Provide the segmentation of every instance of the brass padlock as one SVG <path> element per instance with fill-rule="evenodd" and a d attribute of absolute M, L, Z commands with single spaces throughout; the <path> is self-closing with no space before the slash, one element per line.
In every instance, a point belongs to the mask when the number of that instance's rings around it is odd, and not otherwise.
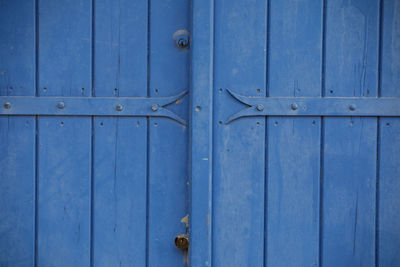
<path fill-rule="evenodd" d="M 189 239 L 188 235 L 184 234 L 179 234 L 181 235 L 177 235 L 174 240 L 175 246 L 183 251 L 187 251 L 189 247 Z"/>

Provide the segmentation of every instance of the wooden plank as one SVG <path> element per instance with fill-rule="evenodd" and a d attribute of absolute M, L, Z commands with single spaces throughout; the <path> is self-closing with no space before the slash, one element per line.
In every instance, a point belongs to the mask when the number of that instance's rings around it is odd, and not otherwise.
<path fill-rule="evenodd" d="M 0 230 L 0 266 L 33 266 L 35 259 L 35 134 L 35 117 L 10 117 L 2 116 L 0 120 Z M 25 95 L 35 95 L 35 2 L 31 0 L 7 1 L 1 3 L 0 14 L 0 95 L 20 96 Z"/>
<path fill-rule="evenodd" d="M 326 118 L 324 137 L 323 185 L 322 216 L 322 241 L 321 258 L 323 266 L 349 266 L 366 265 L 370 266 L 375 264 L 375 214 L 376 172 L 377 124 L 376 118 L 348 117 L 350 118 Z M 378 28 L 379 8 L 378 1 L 369 0 L 363 1 L 342 2 L 327 1 L 326 11 L 325 40 L 326 49 L 325 66 L 325 96 L 377 96 L 378 37 Z"/>
<path fill-rule="evenodd" d="M 94 131 L 93 150 L 94 163 L 93 168 L 94 189 L 93 196 L 93 266 L 146 266 L 146 195 L 147 171 L 146 167 L 147 153 L 147 118 L 135 118 L 95 117 L 93 127 Z M 147 96 L 147 1 L 113 1 L 109 0 L 95 5 L 94 17 L 95 21 L 94 81 L 95 85 L 94 96 Z"/>
<path fill-rule="evenodd" d="M 99 117 L 94 119 L 94 186 L 93 219 L 93 261 L 95 266 L 145 266 L 146 256 L 146 169 L 146 135 L 147 129 L 145 119 L 121 118 L 105 118 Z"/>
<path fill-rule="evenodd" d="M 16 118 L 0 117 L 0 139 L 2 140 L 0 144 L 0 196 L 0 265 L 7 266 L 28 266 L 33 265 L 34 261 L 35 213 L 34 209 L 35 205 L 35 134 L 35 122 L 31 117 L 20 118 Z"/>
<path fill-rule="evenodd" d="M 378 187 L 377 202 L 378 215 L 377 222 L 377 243 L 378 247 L 377 264 L 381 267 L 386 267 L 400 265 L 400 211 L 398 207 L 400 206 L 400 131 L 400 118 L 381 118 L 379 125 L 379 143 L 380 145 L 378 153 L 379 157 Z M 400 0 L 393 1 L 382 1 L 383 6 L 381 22 L 381 66 L 380 95 L 400 97 L 400 91 L 398 87 L 400 79 Z"/>
<path fill-rule="evenodd" d="M 361 118 L 341 119 L 333 118 L 326 120 L 325 131 L 325 140 L 324 150 L 325 154 L 324 163 L 323 206 L 322 230 L 323 234 L 322 248 L 323 264 L 328 266 L 349 265 L 356 263 L 371 265 L 375 262 L 375 193 L 376 137 L 376 119 L 372 118 L 365 119 Z"/>
<path fill-rule="evenodd" d="M 91 149 L 90 122 L 87 118 L 69 118 L 48 117 L 40 118 L 38 123 L 39 133 L 39 151 L 38 156 L 39 160 L 38 193 L 38 265 L 54 266 L 88 266 L 90 257 L 90 153 Z"/>
<path fill-rule="evenodd" d="M 188 171 L 187 167 L 188 143 L 188 128 L 166 118 L 150 118 L 149 123 L 148 166 L 149 170 L 148 177 L 148 266 L 184 266 L 187 260 L 185 255 L 173 245 L 175 236 L 186 232 L 185 224 L 180 220 L 188 214 L 187 201 L 187 180 Z M 152 0 L 150 8 L 149 49 L 149 96 L 165 96 L 177 94 L 189 86 L 189 50 L 177 47 L 174 35 L 178 30 L 189 30 L 189 2 L 185 0 L 174 1 Z M 188 104 L 188 97 L 186 97 L 177 105 L 171 106 L 171 110 L 179 114 L 187 120 Z"/>
<path fill-rule="evenodd" d="M 243 106 L 231 98 L 224 88 L 229 88 L 243 95 L 254 96 L 265 96 L 266 88 L 266 22 L 267 6 L 266 1 L 251 1 L 229 0 L 229 1 L 215 1 L 214 82 L 214 127 L 213 168 L 213 209 L 212 266 L 263 266 L 264 256 L 264 227 L 265 133 L 265 121 L 264 117 L 247 118 L 235 121 L 227 125 L 223 123 L 230 114 Z"/>
<path fill-rule="evenodd" d="M 270 117 L 268 121 L 268 162 L 267 223 L 266 227 L 267 231 L 266 258 L 267 266 L 319 266 L 319 215 L 320 139 L 321 121 L 319 117 L 296 118 Z M 320 96 L 322 52 L 322 1 L 286 1 L 270 1 L 269 52 L 269 96 L 273 97 L 278 96 L 296 97 L 301 96 Z"/>
<path fill-rule="evenodd" d="M 213 64 L 214 34 L 214 0 L 194 0 L 192 3 L 192 14 L 191 33 L 192 39 L 196 41 L 191 43 L 191 60 L 190 89 L 191 93 L 190 116 L 190 182 L 190 243 L 189 266 L 209 266 L 211 263 L 212 227 L 212 166 L 213 160 L 212 153 L 213 99 Z"/>
<path fill-rule="evenodd" d="M 91 117 L 39 117 L 38 122 L 38 202 L 38 255 L 37 264 L 49 266 L 88 266 L 90 262 L 90 223 L 91 169 Z M 38 92 L 40 96 L 91 96 L 91 0 L 74 0 L 67 3 L 63 1 L 43 0 L 38 3 L 39 20 L 38 49 Z"/>
<path fill-rule="evenodd" d="M 268 150 L 268 195 L 267 234 L 268 238 L 266 256 L 268 266 L 318 266 L 319 259 L 319 174 L 320 120 L 316 119 L 303 118 L 291 119 L 278 117 L 269 119 L 268 124 L 269 129 Z"/>
<path fill-rule="evenodd" d="M 400 118 L 382 118 L 380 121 L 380 127 L 379 170 L 378 181 L 379 185 L 378 200 L 378 216 L 377 225 L 378 229 L 377 233 L 378 237 L 378 263 L 380 267 L 392 266 L 396 266 L 400 264 L 400 257 L 399 253 L 400 243 L 400 225 L 399 227 L 400 215 L 399 209 L 400 201 L 399 197 L 400 187 L 400 161 L 399 157 L 400 151 Z"/>

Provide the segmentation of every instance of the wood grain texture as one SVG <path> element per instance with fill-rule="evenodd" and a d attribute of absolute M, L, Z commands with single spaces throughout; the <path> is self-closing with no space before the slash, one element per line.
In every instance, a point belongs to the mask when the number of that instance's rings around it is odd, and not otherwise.
<path fill-rule="evenodd" d="M 91 117 L 61 117 L 38 117 L 38 187 L 37 264 L 45 266 L 88 266 L 90 262 L 90 224 L 91 196 Z M 43 0 L 38 3 L 38 95 L 43 97 L 48 96 L 79 96 L 86 97 L 91 95 L 91 1 L 85 0 L 76 0 L 68 2 Z"/>
<path fill-rule="evenodd" d="M 267 228 L 266 258 L 267 266 L 319 266 L 319 224 L 320 158 L 320 141 L 321 119 L 317 117 L 298 118 L 278 117 L 268 117 L 268 159 L 266 167 L 268 171 L 267 214 Z M 270 1 L 269 48 L 269 67 L 268 71 L 269 91 L 269 96 L 320 96 L 322 53 L 322 1 Z"/>
<path fill-rule="evenodd" d="M 264 258 L 264 236 L 265 150 L 265 119 L 261 117 L 239 120 L 227 125 L 223 123 L 233 111 L 243 106 L 231 98 L 224 88 L 231 89 L 241 94 L 254 96 L 258 95 L 265 96 L 266 90 L 266 23 L 267 6 L 265 1 L 233 1 L 215 1 L 214 78 L 214 119 L 213 126 L 214 130 L 213 165 L 213 224 L 212 228 L 213 234 L 213 266 L 262 266 Z"/>
<path fill-rule="evenodd" d="M 400 200 L 399 196 L 400 188 L 400 119 L 383 117 L 379 123 L 379 142 L 378 153 L 379 157 L 378 188 L 378 195 L 377 242 L 378 246 L 377 255 L 377 263 L 380 267 L 395 266 L 400 264 L 400 208 L 399 210 Z M 380 96 L 389 96 L 400 97 L 400 89 L 399 85 L 400 79 L 400 0 L 388 1 L 382 1 L 381 36 L 381 51 Z"/>
<path fill-rule="evenodd" d="M 148 266 L 184 266 L 187 261 L 187 256 L 174 246 L 174 236 L 187 232 L 186 225 L 180 220 L 188 214 L 187 196 L 188 168 L 188 128 L 166 118 L 149 118 L 148 135 L 149 140 L 148 149 L 148 212 Z M 150 7 L 149 52 L 149 97 L 175 95 L 189 87 L 189 49 L 178 48 L 174 34 L 180 30 L 187 30 L 189 26 L 189 2 L 185 0 L 174 1 L 152 0 Z M 170 109 L 188 120 L 188 97 L 184 97 L 177 105 L 171 105 Z"/>
<path fill-rule="evenodd" d="M 377 118 L 348 117 L 346 118 L 326 118 L 324 136 L 323 186 L 322 217 L 322 253 L 321 258 L 323 266 L 370 266 L 375 264 L 375 214 L 376 176 Z M 377 96 L 378 72 L 379 6 L 377 1 L 341 1 L 337 2 L 327 1 L 326 9 L 325 42 L 325 82 L 324 87 L 326 96 Z"/>
<path fill-rule="evenodd" d="M 94 266 L 146 266 L 147 190 L 147 118 L 131 117 L 120 118 L 112 117 L 94 117 L 93 124 L 93 210 L 92 260 Z M 94 4 L 94 87 L 93 94 L 97 97 L 103 97 L 147 96 L 147 46 L 148 24 L 148 1 L 101 1 Z"/>
<path fill-rule="evenodd" d="M 0 123 L 0 259 L 0 266 L 33 266 L 35 259 L 35 131 L 36 125 L 34 116 L 26 117 L 0 116 Z M 19 96 L 24 95 L 31 96 L 35 95 L 35 2 L 31 0 L 21 0 L 17 1 L 0 1 L 0 96 Z"/>

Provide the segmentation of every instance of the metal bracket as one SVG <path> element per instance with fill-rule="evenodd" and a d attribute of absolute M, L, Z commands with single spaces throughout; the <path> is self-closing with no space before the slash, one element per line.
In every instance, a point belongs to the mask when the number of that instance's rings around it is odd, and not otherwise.
<path fill-rule="evenodd" d="M 139 97 L 64 97 L 60 96 L 54 97 L 40 97 L 18 96 L 0 96 L 0 103 L 3 105 L 0 108 L 0 115 L 39 115 L 62 116 L 141 116 L 168 117 L 186 126 L 186 121 L 175 113 L 167 109 L 166 106 L 176 103 L 184 97 L 188 92 L 187 90 L 177 95 L 169 97 L 153 97 L 149 98 Z"/>
<path fill-rule="evenodd" d="M 248 108 L 243 109 L 229 117 L 225 123 L 228 124 L 234 120 L 242 117 L 261 116 L 346 116 L 400 116 L 400 98 L 396 97 L 381 97 L 377 98 L 369 97 L 254 97 L 242 96 L 228 89 L 228 93 L 236 100 L 248 106 Z"/>

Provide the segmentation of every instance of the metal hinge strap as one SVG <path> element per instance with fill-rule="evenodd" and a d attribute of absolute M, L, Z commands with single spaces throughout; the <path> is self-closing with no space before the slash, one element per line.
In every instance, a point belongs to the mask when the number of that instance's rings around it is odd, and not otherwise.
<path fill-rule="evenodd" d="M 176 103 L 186 95 L 189 91 L 185 91 L 175 96 L 167 97 L 152 97 L 148 98 L 138 97 L 64 97 L 60 96 L 54 97 L 40 97 L 18 96 L 0 96 L 0 103 L 3 105 L 0 108 L 0 115 L 39 115 L 62 116 L 144 116 L 167 117 L 172 119 L 186 126 L 186 121 L 175 113 L 167 109 L 166 106 Z"/>
<path fill-rule="evenodd" d="M 227 90 L 234 99 L 248 106 L 248 107 L 230 116 L 226 121 L 227 124 L 241 117 L 262 116 L 348 116 L 400 116 L 400 98 L 396 97 L 310 97 L 254 97 L 242 96 L 228 89 Z"/>

